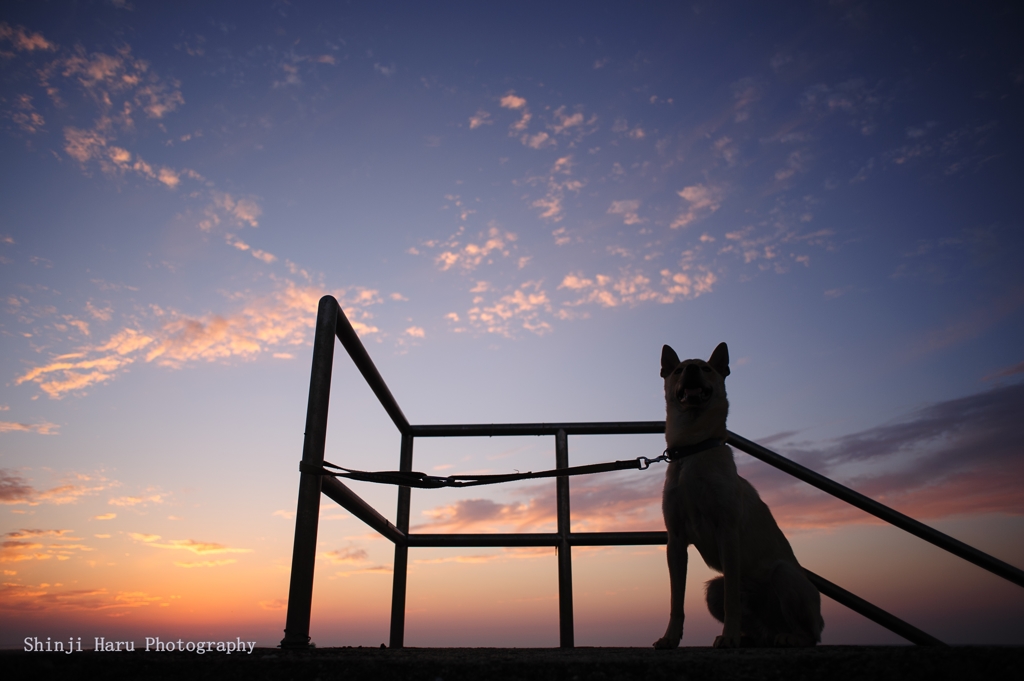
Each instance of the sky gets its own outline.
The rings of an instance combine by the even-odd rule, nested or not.
[[[0,557],[0,647],[20,647],[24,638],[241,637],[271,647],[282,638],[314,321],[319,297],[336,296],[407,417],[414,424],[663,419],[660,346],[703,359],[723,340],[731,352],[730,429],[1016,566],[1024,566],[1024,230],[1024,59],[1022,11],[1009,3],[749,2],[681,3],[115,2],[5,2],[0,10]],[[737,452],[737,465],[773,510],[802,565],[950,643],[1024,643],[1024,591]],[[415,549],[410,552],[407,646],[558,646],[556,557],[549,549]],[[378,645],[388,637],[393,546],[326,498],[322,504],[311,633],[316,645]],[[648,646],[662,635],[668,616],[668,578],[663,546],[573,549],[576,645]],[[554,482],[413,493],[412,526],[418,532],[544,532],[555,528]],[[363,470],[397,468],[399,434],[338,346],[325,457]],[[661,530],[661,467],[572,480],[572,526],[575,531]],[[420,440],[413,468],[434,474],[506,472],[554,467],[554,438]],[[569,464],[658,455],[665,444],[659,436],[573,436]],[[824,598],[824,644],[899,643],[901,639]],[[683,645],[709,645],[720,630],[700,600],[710,572],[691,549]],[[396,490],[354,482],[350,486],[393,521]]]

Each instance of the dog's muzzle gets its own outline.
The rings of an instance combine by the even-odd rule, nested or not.
[[[706,403],[711,399],[713,391],[711,386],[706,386],[702,378],[700,368],[696,365],[691,364],[685,369],[678,389],[676,395],[678,400],[685,405],[694,406],[700,406]]]

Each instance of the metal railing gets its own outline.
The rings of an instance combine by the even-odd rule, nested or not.
[[[395,545],[390,636],[390,648],[402,648],[404,639],[408,553],[409,547],[557,547],[560,647],[574,647],[571,547],[576,546],[665,545],[667,532],[571,532],[568,477],[556,477],[556,533],[423,534],[409,532],[411,489],[399,486],[396,521],[394,525],[337,478],[316,474],[323,466],[335,337],[340,341],[401,434],[399,471],[412,471],[414,438],[513,436],[554,436],[556,469],[568,468],[568,435],[664,433],[664,421],[506,424],[410,425],[335,299],[326,295],[319,301],[300,477],[287,614],[283,648],[308,648],[320,496],[326,495]],[[787,459],[729,431],[728,444],[877,517],[1020,586],[1024,586],[1024,572]],[[918,645],[944,645],[941,641],[806,569],[806,573],[819,592]]]

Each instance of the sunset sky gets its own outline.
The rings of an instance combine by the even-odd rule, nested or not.
[[[683,357],[707,357],[720,340],[730,344],[729,428],[1016,566],[1024,566],[1024,64],[1022,9],[1001,3],[890,3],[835,0],[782,3],[452,2],[11,2],[0,8],[0,556],[0,647],[20,647],[24,637],[229,637],[277,645],[283,629],[316,304],[324,293],[336,296],[412,424],[664,419],[659,357],[666,342]],[[768,503],[804,566],[950,643],[1024,643],[1024,591],[737,452],[737,463]],[[407,646],[558,646],[557,575],[553,549],[410,550]],[[388,638],[393,547],[327,499],[322,506],[311,636],[317,646],[378,645]],[[649,646],[665,632],[669,596],[663,546],[573,549],[576,645]],[[553,532],[555,484],[548,482],[413,493],[413,531]],[[399,435],[338,346],[326,459],[363,470],[397,468]],[[661,530],[662,466],[572,480],[572,517],[575,530]],[[439,475],[553,468],[553,437],[417,441],[414,468]],[[662,437],[585,437],[568,440],[571,465],[660,454]],[[897,643],[903,640],[824,598],[824,644]],[[692,550],[683,645],[709,645],[720,629],[702,603],[702,583],[712,575]],[[352,482],[353,489],[394,520],[395,489]]]

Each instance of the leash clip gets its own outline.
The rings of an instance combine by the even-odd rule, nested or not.
[[[653,459],[650,459],[644,456],[643,456],[637,458],[638,466],[638,470],[647,470],[652,463],[657,463],[666,460],[667,456],[664,454],[660,456]]]

